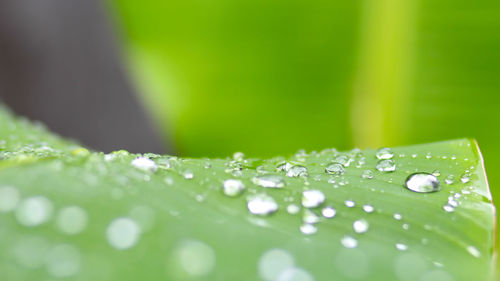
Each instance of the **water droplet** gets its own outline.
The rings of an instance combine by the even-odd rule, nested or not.
[[[306,167],[298,165],[294,165],[287,171],[286,175],[289,177],[306,177],[308,176],[308,172]]]
[[[88,157],[90,154],[89,150],[85,148],[77,148],[72,151],[72,155],[73,155],[77,157]]]
[[[15,213],[17,221],[21,224],[25,226],[36,226],[44,223],[50,219],[52,215],[53,210],[53,206],[50,200],[45,197],[41,196],[36,196],[25,199],[21,202]]]
[[[454,175],[450,175],[445,179],[445,183],[449,185],[453,184],[455,181],[455,177]]]
[[[60,278],[72,276],[76,274],[80,271],[80,267],[81,259],[79,251],[73,246],[66,244],[62,244],[56,246],[49,251],[45,259],[47,270],[52,276]]]
[[[434,170],[432,173],[434,176],[439,177],[441,174],[439,170]]]
[[[179,265],[182,270],[187,274],[192,277],[199,277],[207,275],[211,273],[215,267],[216,263],[216,257],[215,253],[211,247],[204,242],[192,239],[186,239],[181,242],[177,247],[173,255],[172,260]],[[186,278],[182,278],[183,281]]]
[[[138,157],[131,161],[132,166],[140,170],[149,172],[153,172],[153,173],[157,171],[157,164],[152,160],[146,157]]]
[[[370,213],[374,212],[374,207],[372,205],[366,204],[368,205],[365,205],[362,207],[363,209],[366,213]]]
[[[342,164],[338,163],[332,163],[325,168],[325,172],[329,174],[340,175],[344,174],[345,172],[344,166]]]
[[[467,250],[473,257],[478,258],[482,255],[481,254],[477,248],[473,246],[469,246],[468,245]]]
[[[14,187],[8,186],[4,186],[6,187],[0,187],[0,212],[8,212],[12,211],[16,208],[18,204],[20,199],[20,195],[18,189]]]
[[[224,181],[223,186],[223,193],[228,196],[233,197],[240,195],[243,191],[244,191],[245,187],[241,180],[233,179],[228,179]]]
[[[405,185],[407,189],[415,192],[422,193],[426,193],[435,192],[440,190],[440,183],[438,179],[434,175],[427,173],[415,173],[407,177]]]
[[[443,206],[443,210],[445,210],[447,212],[452,212],[454,211],[454,207],[448,204],[447,204]]]
[[[315,234],[317,231],[317,227],[315,225],[306,223],[300,226],[300,230],[303,234],[308,235]]]
[[[320,217],[315,213],[310,210],[306,209],[305,208],[302,219],[304,223],[313,224],[317,223],[320,221]]]
[[[345,235],[341,240],[341,244],[346,248],[356,248],[358,246],[358,242],[355,238]]]
[[[274,199],[270,196],[262,193],[254,195],[248,197],[247,201],[247,205],[248,209],[252,214],[259,215],[268,215],[273,213],[278,209],[278,205]]]
[[[398,213],[395,213],[393,216],[393,218],[397,220],[401,220],[402,219],[402,215]]]
[[[398,250],[402,251],[406,251],[408,248],[408,246],[404,244],[400,243],[396,243],[395,246]]]
[[[267,188],[281,188],[285,186],[285,182],[283,178],[281,176],[275,175],[260,175],[252,178],[252,182],[256,185]]]
[[[294,260],[291,254],[284,250],[280,249],[270,249],[263,254],[259,259],[258,268],[259,276],[263,279],[267,281],[272,281],[276,280],[281,272],[293,266],[294,264]]]
[[[470,175],[468,173],[464,173],[461,177],[460,179],[462,183],[468,183],[470,180]]]
[[[290,214],[297,214],[300,210],[300,206],[299,206],[295,204],[291,204],[287,206],[287,212]]]
[[[384,147],[385,148],[380,148],[376,153],[376,157],[379,159],[389,159],[393,158],[394,154],[390,148]]]
[[[369,170],[364,170],[361,175],[362,178],[367,179],[372,179],[373,177],[373,171]]]
[[[285,172],[289,171],[289,170],[293,165],[291,163],[287,162],[283,162],[279,164],[278,164],[276,168],[277,171],[280,172]]]
[[[384,172],[392,172],[396,170],[396,166],[393,160],[389,159],[385,159],[379,161],[376,166],[377,170]]]
[[[341,164],[345,167],[351,166],[350,165],[350,164],[354,159],[347,157],[349,156],[344,155],[340,155],[336,157],[335,157],[332,162],[340,163]]]
[[[317,207],[322,204],[325,200],[325,195],[319,190],[307,190],[302,192],[302,206],[306,208],[313,208]]]
[[[194,178],[194,173],[190,170],[185,170],[183,173],[184,180],[185,179],[190,180]]]
[[[245,160],[245,156],[244,153],[240,152],[235,152],[233,155],[233,160],[240,162],[243,162]]]
[[[59,228],[63,233],[71,235],[77,234],[81,232],[86,228],[88,219],[87,214],[83,208],[76,206],[69,206],[61,209],[56,219],[56,223]]]
[[[140,233],[141,232],[138,224],[133,220],[129,218],[124,217],[113,220],[107,228],[106,233],[107,240],[110,245],[115,248],[119,250],[123,250],[128,249],[134,246],[138,241]]]
[[[355,206],[355,202],[351,200],[347,200],[344,202],[345,206],[346,206],[350,208],[353,208]]]
[[[326,207],[322,209],[322,213],[323,217],[327,218],[331,218],[335,217],[336,213],[336,211],[333,207],[327,206],[329,207]]]
[[[364,219],[359,219],[361,220],[356,220],[353,224],[353,228],[356,233],[364,233],[368,231],[369,227],[369,223]]]

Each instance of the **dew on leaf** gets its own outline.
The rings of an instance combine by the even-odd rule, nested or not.
[[[317,207],[322,204],[325,200],[325,196],[323,192],[319,190],[307,190],[302,192],[302,206],[306,208],[313,208]]]
[[[450,175],[445,179],[445,183],[449,185],[453,184],[455,181],[455,176],[451,174],[452,175]]]
[[[252,182],[256,185],[267,188],[282,188],[285,186],[285,182],[283,178],[281,176],[277,175],[260,175],[252,178]]]
[[[382,172],[392,172],[396,170],[396,166],[393,160],[389,159],[383,159],[378,162],[376,166],[376,169]]]
[[[131,161],[132,166],[140,170],[150,172],[156,172],[158,167],[157,168],[157,164],[152,160],[146,157],[138,157]]]
[[[264,215],[262,216],[268,215],[273,213],[278,210],[278,205],[274,199],[270,196],[263,193],[259,193],[261,194],[257,194],[249,196],[247,200],[247,206],[250,213],[257,215]]]
[[[304,209],[303,215],[302,219],[304,223],[313,224],[318,223],[320,220],[320,218],[317,214],[312,211],[308,209]]]
[[[287,170],[286,176],[291,177],[307,177],[308,175],[308,171],[306,167],[298,165],[295,165],[291,167]]]
[[[347,235],[342,238],[341,239],[341,244],[346,248],[356,248],[358,245],[358,241],[354,238],[350,236]]]
[[[246,188],[241,180],[233,179],[228,179],[224,181],[223,186],[223,193],[228,196],[233,197],[240,195],[244,190]]]
[[[356,220],[353,224],[353,228],[356,233],[364,233],[368,231],[369,227],[369,222],[364,219],[359,219],[361,220]]]
[[[419,193],[426,193],[435,192],[440,190],[440,183],[438,179],[434,175],[427,173],[419,172],[421,173],[415,173],[407,177],[405,184],[406,188],[412,191]]]
[[[478,258],[482,255],[481,254],[477,248],[473,246],[469,246],[468,245],[467,250],[473,257]]]
[[[303,234],[308,235],[315,234],[317,231],[317,227],[315,225],[307,223],[305,223],[300,226],[300,230]]]
[[[361,175],[362,178],[367,179],[372,179],[373,177],[373,171],[369,170],[364,170]]]
[[[384,147],[385,148],[380,148],[376,153],[376,157],[379,159],[389,159],[393,158],[394,154],[390,148]]]
[[[290,214],[297,214],[300,210],[300,206],[296,204],[291,204],[287,206],[287,212]]]
[[[184,179],[190,180],[194,178],[194,173],[190,170],[185,170],[182,175],[183,175]]]
[[[347,200],[345,201],[344,202],[345,206],[346,206],[350,208],[356,207],[355,206],[355,202],[351,200]]]
[[[396,243],[395,245],[396,249],[400,250],[401,251],[406,251],[408,248],[409,247],[405,244],[400,243]]]
[[[336,210],[332,207],[328,206],[324,208],[323,208],[321,212],[323,216],[323,217],[327,218],[331,218],[335,217],[336,213]]]
[[[329,174],[340,175],[344,174],[345,172],[344,166],[342,164],[338,163],[332,163],[325,168],[325,172]]]
[[[452,205],[448,204],[447,204],[443,206],[443,210],[449,213],[454,211],[454,207]]]
[[[370,213],[374,212],[374,207],[371,205],[367,204],[362,207],[362,208],[366,213]]]

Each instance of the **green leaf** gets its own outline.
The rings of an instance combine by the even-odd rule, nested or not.
[[[2,108],[0,115],[1,162],[0,169],[0,271],[6,280],[45,280],[49,278],[65,278],[69,280],[388,280],[487,280],[493,273],[494,235],[494,212],[480,153],[474,141],[465,139],[422,145],[392,148],[395,172],[382,172],[376,169],[378,160],[374,150],[339,152],[333,149],[307,153],[300,151],[289,158],[247,159],[239,153],[230,159],[192,159],[150,154],[136,155],[121,151],[109,154],[87,151],[48,133],[43,127],[15,119]],[[440,192],[418,193],[405,188],[406,177],[415,172],[439,173]],[[257,194],[271,197],[277,204],[277,211],[267,215],[256,215],[249,212],[248,204]],[[256,185],[257,175],[275,175],[285,181],[283,188],[268,188]],[[245,187],[241,194],[225,195],[222,186],[226,179],[239,179]],[[314,207],[317,193],[303,203],[305,190],[319,190],[327,199],[318,207]],[[343,175],[340,169],[326,168],[334,161],[346,163]],[[322,212],[328,205],[336,210],[333,218],[323,217]],[[283,163],[295,165],[289,172],[276,170]],[[307,167],[307,176],[287,177],[302,171],[299,166]],[[456,177],[452,183],[445,183],[451,174]],[[301,209],[294,215],[292,206]],[[325,214],[332,215],[332,209],[326,209]]]

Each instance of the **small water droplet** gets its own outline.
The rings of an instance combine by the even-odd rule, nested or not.
[[[295,166],[289,167],[291,168],[287,171],[286,176],[291,177],[306,177],[308,176],[308,172],[306,167],[298,165],[293,165]]]
[[[393,158],[394,154],[390,148],[384,147],[385,148],[380,148],[376,153],[376,157],[379,159],[389,159]]]
[[[223,186],[223,193],[228,196],[233,197],[240,195],[243,191],[244,191],[245,187],[242,181],[235,179],[228,179],[224,181]]]
[[[346,206],[350,208],[354,207],[355,206],[355,202],[351,200],[347,200],[344,202],[345,206]]]
[[[332,207],[328,206],[322,209],[322,213],[323,217],[327,218],[331,218],[335,217],[336,213],[336,210]]]
[[[358,242],[355,238],[345,235],[341,240],[341,244],[346,248],[356,248],[358,246]]]
[[[302,201],[302,205],[306,208],[313,208],[317,207],[322,204],[325,200],[325,195],[319,190],[305,190],[307,191],[303,191],[302,196],[303,194]]]
[[[408,248],[408,246],[404,244],[400,243],[396,243],[395,246],[398,250],[402,251],[406,251]]]
[[[468,173],[464,173],[461,177],[460,179],[462,183],[468,183],[470,180],[470,175]]]
[[[434,170],[432,173],[434,176],[439,177],[441,174],[439,170]]]
[[[454,207],[448,204],[447,204],[443,206],[443,210],[445,210],[447,212],[452,212],[454,211]]]
[[[445,183],[449,185],[453,184],[455,181],[455,176],[451,174],[452,175],[450,175],[445,179]]]
[[[477,248],[473,246],[469,246],[468,245],[467,250],[473,257],[478,258],[482,255],[481,254]]]
[[[370,213],[374,212],[374,207],[371,205],[367,204],[362,207],[363,209],[366,213]]]
[[[416,192],[421,193],[425,193],[436,192],[440,190],[440,183],[436,176],[428,173],[424,173],[420,172],[421,173],[415,173],[407,177],[405,185],[407,189]]]
[[[53,206],[51,201],[45,197],[41,196],[35,196],[26,199],[21,202],[15,213],[17,221],[21,224],[25,226],[37,226],[44,223],[50,219],[52,215],[53,210]]]
[[[116,249],[121,250],[129,249],[135,245],[138,241],[141,231],[138,224],[133,220],[129,218],[124,217],[113,220],[107,228],[106,233],[107,240],[110,245]]]
[[[348,167],[352,161],[348,156],[344,155],[339,155],[333,159],[333,163],[334,162],[341,164],[345,167]]]
[[[353,228],[356,233],[364,233],[368,231],[369,227],[369,222],[364,219],[359,219],[361,220],[356,220],[353,224]]]
[[[361,175],[362,178],[367,179],[372,179],[373,177],[373,171],[369,170],[364,170]]]
[[[300,226],[300,230],[303,234],[308,235],[315,234],[317,231],[317,227],[315,225],[306,223]]]
[[[287,206],[287,211],[288,213],[293,215],[298,213],[300,210],[300,206],[296,204],[291,204]]]
[[[393,216],[393,218],[397,220],[401,220],[402,219],[402,215],[398,213],[395,213]]]
[[[302,219],[304,223],[313,224],[317,223],[320,221],[320,217],[315,213],[310,210],[306,209],[305,209],[303,213],[303,215]]]
[[[376,166],[376,169],[382,172],[392,172],[396,170],[396,166],[393,160],[389,159],[385,159],[379,161]]]
[[[283,178],[281,176],[277,175],[260,175],[252,178],[252,182],[256,185],[267,188],[282,188],[285,186],[285,182]]]
[[[190,170],[185,170],[183,173],[184,180],[185,179],[190,180],[194,178],[194,173]]]
[[[332,163],[325,168],[325,172],[329,174],[340,175],[344,174],[345,172],[344,166],[342,164],[338,163]]]
[[[248,209],[252,214],[259,215],[268,215],[273,213],[278,210],[278,205],[274,199],[270,196],[263,193],[259,193],[261,194],[256,194],[248,197],[247,201],[247,205]]]
[[[243,162],[245,160],[245,156],[244,153],[240,152],[235,152],[233,155],[233,160],[240,162]]]

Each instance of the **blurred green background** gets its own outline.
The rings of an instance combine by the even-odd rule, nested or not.
[[[120,33],[123,54],[145,104],[152,110],[158,124],[166,130],[180,155],[195,156],[225,157],[238,150],[249,156],[269,156],[293,153],[299,149],[318,150],[329,147],[341,149],[404,145],[465,137],[477,138],[484,155],[491,185],[496,197],[500,201],[500,175],[496,172],[500,167],[500,84],[500,0],[463,1],[399,0],[332,1],[268,0],[239,1],[221,0],[112,0],[109,6]]]

